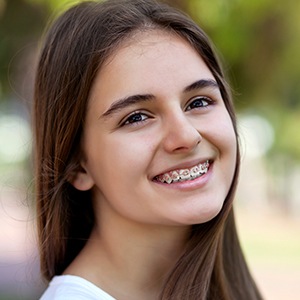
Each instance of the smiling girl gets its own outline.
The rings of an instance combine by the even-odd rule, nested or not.
[[[42,273],[51,283],[41,299],[116,299],[120,300],[151,299],[221,299],[252,300],[261,299],[247,267],[237,238],[232,206],[239,168],[239,152],[234,111],[230,93],[219,64],[206,35],[196,24],[183,14],[165,5],[149,0],[109,0],[104,2],[83,2],[68,10],[54,23],[45,40],[37,70],[35,90],[35,143],[38,223]]]

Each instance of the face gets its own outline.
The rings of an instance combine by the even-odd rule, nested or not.
[[[121,220],[129,222],[173,226],[189,225],[206,222],[216,216],[221,209],[231,184],[236,164],[236,139],[231,120],[226,109],[215,79],[197,52],[184,40],[176,36],[156,31],[140,34],[118,50],[101,69],[91,91],[82,142],[84,157],[81,162],[83,169],[74,180],[73,185],[80,190],[92,189],[97,214],[101,215],[100,220]]]

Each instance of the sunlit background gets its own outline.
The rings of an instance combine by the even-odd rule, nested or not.
[[[237,220],[242,246],[251,269],[266,300],[299,299],[300,291],[300,59],[300,1],[296,0],[277,1],[271,0],[217,0],[213,1],[201,0],[178,0],[168,2],[188,12],[208,33],[217,47],[233,90],[239,121],[240,141],[242,148],[242,163],[241,178],[235,204]],[[45,287],[40,278],[35,234],[32,174],[32,140],[30,124],[30,113],[32,100],[34,71],[40,38],[49,20],[74,1],[50,0],[0,0],[0,299],[37,299]]]

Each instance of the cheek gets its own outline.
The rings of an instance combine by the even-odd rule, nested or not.
[[[234,160],[236,156],[237,138],[233,126],[232,122],[229,115],[226,110],[215,117],[211,124],[214,125],[210,127],[209,132],[210,138],[213,144],[217,147],[220,152],[221,156],[224,155],[231,156]]]
[[[216,138],[218,139],[219,143],[220,158],[223,166],[222,171],[224,179],[228,181],[228,185],[231,185],[235,170],[237,161],[237,139],[229,114],[220,125],[219,132]]]
[[[236,154],[237,142],[236,133],[235,135],[234,129],[231,123],[226,123],[219,129],[219,133],[217,136],[217,137],[219,140],[224,152],[226,151],[226,153],[231,154],[235,159]]]
[[[105,168],[107,173],[126,181],[134,178],[135,177],[140,177],[147,171],[145,171],[150,162],[152,158],[153,148],[153,141],[150,143],[151,138],[146,135],[141,136],[133,133],[128,134],[124,134],[116,135],[110,138],[105,141],[105,148],[102,148],[101,152],[105,155]]]

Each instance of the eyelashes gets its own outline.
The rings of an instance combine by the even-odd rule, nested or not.
[[[186,111],[190,111],[190,110],[208,107],[210,105],[214,104],[214,101],[211,99],[207,97],[203,96],[199,96],[194,98],[193,98],[186,107]]]
[[[142,122],[143,122],[149,118],[149,116],[145,113],[137,111],[132,113],[121,123],[121,126],[129,125],[138,124]]]
[[[131,113],[122,120],[119,124],[120,127],[129,126],[135,126],[146,123],[150,118],[153,118],[151,114],[144,111],[138,111],[138,110]],[[215,101],[208,97],[204,96],[199,96],[192,98],[187,104],[184,110],[188,112],[194,110],[200,110],[207,109],[210,105],[214,105]]]

